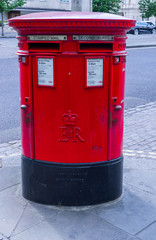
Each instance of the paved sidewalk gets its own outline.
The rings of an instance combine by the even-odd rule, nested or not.
[[[125,151],[130,150],[130,152],[134,152],[141,151],[138,153],[141,153],[148,156],[152,154],[152,155],[156,154],[156,123],[155,125],[156,119],[156,102],[153,102],[140,106],[131,109],[125,110],[125,119],[124,140],[124,149]]]
[[[156,34],[138,34],[140,35],[127,34],[126,47],[127,48],[133,48],[148,47],[156,47]]]
[[[13,29],[11,26],[10,28],[8,24],[5,24],[4,27],[4,36],[2,37],[1,34],[2,29],[1,31],[1,29],[0,27],[1,32],[0,30],[0,36],[1,38],[15,38],[17,36],[17,32],[14,30]]]
[[[125,111],[125,121],[124,154],[125,158],[124,163],[124,193],[121,199],[113,203],[100,205],[89,207],[73,208],[57,207],[42,205],[28,201],[22,197],[20,179],[20,154],[21,148],[20,141],[13,141],[0,145],[0,157],[2,166],[0,169],[0,239],[21,240],[33,239],[34,240],[89,240],[135,240],[139,239],[144,240],[156,240],[156,147],[156,139],[155,135],[156,129],[155,121],[156,117],[156,101],[136,108]]]

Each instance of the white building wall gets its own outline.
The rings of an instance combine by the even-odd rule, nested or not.
[[[87,12],[91,12],[92,10],[92,0],[71,0],[71,11],[78,11]]]
[[[26,8],[31,8],[44,9],[65,10],[69,10],[67,11],[71,10],[71,0],[27,0],[27,3],[26,3],[21,7]]]
[[[71,0],[71,11],[82,11],[82,1],[84,0]]]
[[[5,19],[12,18],[16,16],[22,15],[30,13],[38,12],[43,11],[76,11],[91,12],[92,10],[92,0],[27,0],[27,1],[22,7],[18,7],[5,14]]]
[[[142,21],[142,17],[140,12],[139,10],[139,6],[138,4],[139,0],[122,0],[120,12],[120,14],[128,18],[133,19],[138,21]],[[153,17],[149,18],[149,21],[153,21],[151,22],[155,23],[155,19],[156,18]]]
[[[75,11],[79,11],[88,12],[92,11],[92,0],[27,0],[27,3],[22,6],[22,8],[29,8],[46,9],[54,9],[58,10]]]
[[[82,11],[85,12],[92,12],[92,0],[82,0]]]

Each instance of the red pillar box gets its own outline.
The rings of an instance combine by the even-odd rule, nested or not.
[[[102,13],[81,13],[48,12],[25,15],[9,20],[9,25],[18,32],[18,51],[20,70],[21,112],[22,144],[22,176],[23,196],[30,200],[47,204],[71,206],[89,205],[102,203],[114,200],[122,194],[123,160],[122,152],[123,130],[124,95],[126,53],[125,48],[126,32],[135,25],[135,21],[124,18],[120,16]]]

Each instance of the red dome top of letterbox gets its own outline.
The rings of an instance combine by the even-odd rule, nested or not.
[[[135,26],[135,20],[131,20],[117,15],[105,13],[87,12],[88,13],[80,12],[44,12],[38,13],[29,14],[13,18],[9,20],[9,25],[17,31],[19,35],[36,34],[60,34],[64,33],[69,34],[105,34],[120,35],[118,34],[124,35],[126,31]]]

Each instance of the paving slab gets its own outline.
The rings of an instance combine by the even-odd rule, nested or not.
[[[7,238],[0,233],[0,240],[7,240]]]
[[[21,167],[21,153],[19,154],[20,153],[16,153],[9,156],[5,155],[3,155],[2,160],[2,168],[9,167]],[[6,174],[5,176],[7,176]]]
[[[89,210],[89,212],[103,219],[119,228],[128,233],[134,235],[141,231],[144,228],[156,220],[156,196],[146,192],[134,187],[128,186],[130,185],[125,185],[124,188],[124,195],[120,202],[109,207],[105,208],[102,206],[100,206],[93,210]]]
[[[124,163],[124,181],[125,185],[135,186],[137,188],[156,196],[156,185],[154,184],[156,177],[156,155],[151,153],[146,155],[146,157],[141,157],[139,156],[143,153],[142,152],[141,150],[138,154],[138,157],[132,156],[131,157],[125,156]]]
[[[0,192],[0,233],[1,233],[6,237],[10,237],[16,227],[16,226],[20,220],[20,219],[27,204],[27,201],[23,199],[17,197],[17,195],[18,185],[15,185],[15,186],[8,188]]]
[[[136,170],[126,168],[128,169],[125,169],[124,179],[124,183],[127,185],[134,186],[137,188],[149,193],[150,193],[156,196],[156,184],[154,184],[155,182],[156,174],[156,170],[153,171],[149,170],[140,170],[136,169]]]
[[[51,217],[52,218],[56,217],[54,216],[60,213],[61,212],[56,209],[53,209],[53,207],[40,204],[31,202],[29,201],[24,211],[19,223],[18,224],[12,235],[13,236],[18,234],[31,228],[36,225],[43,222],[47,219]],[[21,194],[21,189],[18,195],[22,197]]]
[[[156,238],[156,222],[153,223],[138,234],[137,233],[137,237],[139,237],[139,239],[144,240],[155,240]]]
[[[77,212],[67,211],[63,211],[56,215],[49,218],[45,221],[11,238],[13,240],[24,240],[28,239],[39,240],[47,240],[51,239],[56,240],[82,240],[86,239],[95,240],[101,240],[99,239],[106,240],[128,240],[137,239],[121,230],[116,228],[116,227],[102,219],[97,216],[91,215],[83,211]]]
[[[4,149],[2,150],[7,149],[5,148],[10,146],[9,143],[4,143],[0,144],[0,149]]]
[[[21,174],[20,167],[5,167],[0,168],[0,192],[3,191],[3,190],[15,185],[19,184],[21,181]]]

